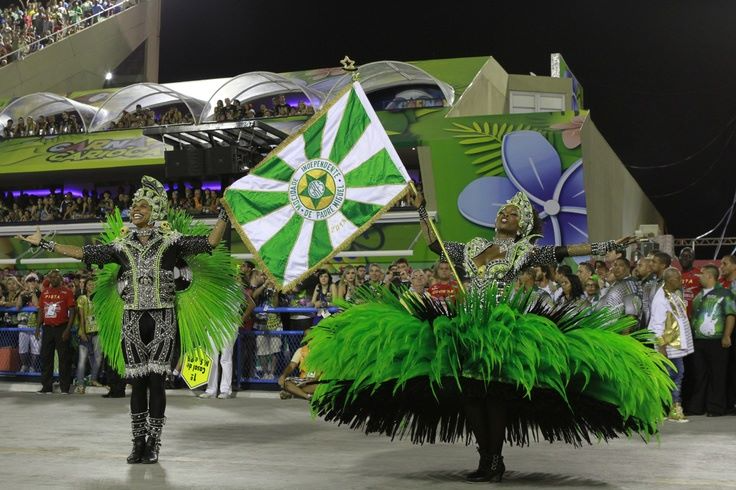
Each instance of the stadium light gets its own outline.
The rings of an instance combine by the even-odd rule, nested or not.
[[[110,81],[112,79],[113,75],[112,73],[108,71],[105,75],[105,79],[106,81]]]

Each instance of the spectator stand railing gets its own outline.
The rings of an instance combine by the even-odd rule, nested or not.
[[[290,361],[292,356],[301,345],[304,334],[304,329],[291,330],[287,321],[283,326],[284,330],[239,330],[233,352],[234,374],[236,385],[249,384],[264,386],[275,386],[281,373]],[[20,372],[19,338],[22,333],[33,335],[36,328],[20,327],[14,323],[14,317],[20,312],[36,313],[36,307],[26,307],[21,309],[0,307],[0,376],[23,376],[36,377],[40,376],[40,357],[31,372]],[[279,307],[267,308],[259,307],[254,310],[254,314],[264,313],[284,315],[297,315],[313,318],[316,322],[322,317],[318,314],[324,310],[334,314],[340,310],[336,307],[321,309],[310,307]],[[73,354],[71,358],[76,362],[77,356]],[[258,355],[260,351],[263,355]]]
[[[103,17],[111,17],[110,13],[116,10],[123,11],[132,6],[137,4],[139,0],[117,0],[115,4],[97,13],[84,18],[73,24],[65,25],[58,31],[45,36],[19,48],[1,57],[0,58],[0,65],[4,60],[8,64],[13,61],[20,60],[29,55],[39,51],[39,46],[46,46],[50,39],[52,43],[57,42],[75,33],[94,25]],[[28,53],[21,53],[26,50]]]

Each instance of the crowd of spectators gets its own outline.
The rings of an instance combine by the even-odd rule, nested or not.
[[[216,122],[234,122],[256,118],[262,118],[283,117],[299,115],[314,115],[314,108],[302,101],[296,106],[289,105],[286,101],[284,94],[272,98],[272,105],[260,104],[257,111],[254,104],[227,98],[217,101],[214,110],[214,118]],[[152,109],[137,105],[133,112],[123,111],[119,119],[110,124],[110,129],[123,129],[149,127],[161,125],[184,124],[191,124],[195,121],[188,111],[183,112],[177,107],[171,107],[162,113],[158,113]]]
[[[128,218],[130,203],[130,194],[119,188],[115,198],[109,190],[101,192],[82,190],[81,195],[75,197],[71,192],[50,194],[45,196],[22,194],[16,197],[10,192],[6,193],[0,192],[0,223],[16,223],[102,219],[116,208],[120,209],[123,217]],[[220,194],[217,190],[184,188],[182,191],[174,190],[169,193],[169,205],[173,208],[182,209],[196,216],[216,214]]]
[[[0,10],[0,67],[22,58],[79,31],[105,18],[120,12],[136,2],[129,0],[48,0],[44,2],[38,1],[20,2]]]
[[[314,114],[314,108],[302,100],[295,106],[288,104],[284,95],[279,95],[272,98],[270,106],[265,103],[259,104],[257,110],[254,104],[244,102],[242,104],[239,100],[226,98],[224,100],[217,100],[214,112],[215,122],[223,122],[238,121],[247,119],[258,118],[284,117],[302,115],[310,115]]]
[[[82,190],[80,194],[75,196],[70,192],[52,192],[44,196],[31,195],[23,193],[16,196],[11,192],[0,191],[0,223],[24,223],[89,220],[101,220],[116,208],[120,209],[123,218],[128,218],[131,192],[122,187],[118,187],[116,195],[109,191]],[[221,196],[221,191],[180,186],[168,192],[169,206],[173,209],[181,209],[196,217],[206,217],[218,213],[218,200]],[[407,199],[398,202],[396,208],[410,207]]]
[[[183,113],[176,107],[171,107],[163,113],[156,113],[152,108],[143,108],[139,103],[133,112],[123,111],[119,119],[111,123],[110,129],[124,129],[150,127],[160,125],[183,124],[192,124],[194,120],[191,114],[187,110]]]
[[[36,118],[29,117],[21,117],[16,121],[9,119],[2,130],[2,134],[5,139],[30,136],[50,136],[64,134],[70,134],[83,132],[84,128],[76,112],[63,112],[58,114],[45,116],[41,115]],[[182,113],[177,107],[171,107],[163,113],[159,114],[149,108],[143,108],[139,103],[133,112],[123,111],[118,119],[110,124],[110,129],[125,129],[149,127],[159,125],[182,124],[190,124],[195,121],[189,112]]]
[[[12,119],[8,119],[3,129],[2,136],[6,139],[17,137],[36,136],[51,136],[61,134],[70,134],[83,132],[83,127],[76,113],[72,112],[64,112],[59,114],[46,116],[40,115],[35,119],[29,116],[18,118],[17,122]]]
[[[301,100],[296,107],[286,103],[285,96],[273,97],[271,106],[260,104],[258,110],[250,103],[241,103],[236,99],[218,100],[214,111],[215,122],[234,122],[248,119],[282,117],[301,115],[314,115],[314,109]],[[77,114],[73,112],[65,112],[54,115],[40,115],[35,119],[31,117],[20,117],[17,122],[9,119],[2,130],[2,134],[5,139],[30,136],[47,136],[82,132],[84,128]],[[151,108],[144,108],[139,103],[133,111],[123,111],[118,119],[110,123],[108,129],[112,130],[151,127],[160,125],[193,124],[195,119],[187,109],[182,110],[176,106],[171,106],[163,112],[158,112]]]

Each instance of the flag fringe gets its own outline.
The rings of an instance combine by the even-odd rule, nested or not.
[[[250,240],[244,231],[242,227],[235,218],[235,216],[227,200],[224,199],[220,201],[229,216],[231,223],[245,245],[253,255],[253,258],[261,271],[265,273],[268,279],[278,286],[280,286],[280,283],[277,278],[273,275],[260,255],[257,249]]]

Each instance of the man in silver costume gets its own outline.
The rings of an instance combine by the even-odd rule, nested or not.
[[[119,237],[109,244],[77,246],[66,245],[43,239],[39,228],[33,235],[16,237],[35,246],[39,246],[48,251],[79,259],[88,264],[116,263],[120,265],[119,281],[120,295],[123,301],[121,344],[125,367],[125,374],[133,388],[130,402],[134,448],[127,459],[128,463],[157,463],[166,406],[165,377],[171,370],[171,362],[175,347],[178,327],[175,305],[174,267],[181,258],[203,253],[210,253],[220,242],[229,223],[224,209],[209,236],[186,236],[176,231],[165,221],[168,211],[167,197],[163,185],[155,179],[144,175],[140,188],[134,195],[130,212],[131,229],[124,228]]]
[[[615,281],[607,290],[596,306],[596,309],[606,308],[618,315],[629,315],[640,320],[643,305],[641,288],[637,280],[630,275],[630,264],[627,258],[621,257],[614,261],[612,271]]]

